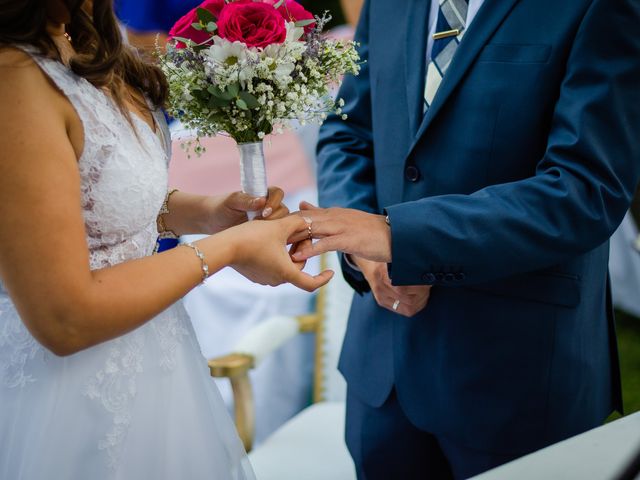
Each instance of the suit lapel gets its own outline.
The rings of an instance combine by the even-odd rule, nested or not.
[[[408,0],[406,27],[405,75],[411,132],[413,136],[418,129],[423,116],[423,103],[422,99],[426,72],[426,50],[430,7],[431,1],[439,0]]]
[[[410,154],[417,142],[425,132],[448,98],[451,94],[488,40],[515,5],[520,0],[485,0],[468,30],[466,31],[463,39],[459,45],[451,64],[444,77],[431,106],[422,120],[417,132],[414,142],[409,151]],[[422,110],[422,99],[419,106]]]

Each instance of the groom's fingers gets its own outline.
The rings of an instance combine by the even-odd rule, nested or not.
[[[304,272],[295,270],[297,271],[287,280],[292,284],[300,288],[309,292],[313,292],[327,283],[333,278],[334,274],[333,270],[326,270],[315,276],[310,275]]]
[[[337,237],[326,237],[312,244],[301,247],[292,257],[295,261],[302,261],[322,254],[331,251],[339,250]]]
[[[300,210],[321,210],[320,208],[306,201],[301,201],[299,205]]]

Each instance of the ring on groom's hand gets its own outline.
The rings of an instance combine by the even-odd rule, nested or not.
[[[312,219],[308,217],[303,217],[307,224],[308,239],[311,240],[313,239],[312,227],[312,223],[313,223]]]
[[[395,300],[395,301],[392,306],[392,308],[394,311],[398,311],[397,310],[400,304],[400,300]]]

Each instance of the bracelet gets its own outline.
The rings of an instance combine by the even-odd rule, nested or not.
[[[164,215],[170,213],[169,210],[168,205],[171,195],[178,191],[178,189],[171,189],[167,194],[157,217],[157,228],[159,235],[160,239],[172,238],[175,239],[179,237],[175,232],[167,228],[164,219]]]
[[[191,243],[186,242],[179,245],[193,249],[196,255],[199,259],[201,263],[202,277],[202,284],[209,276],[209,268],[206,262],[205,257],[201,250],[196,246]]]

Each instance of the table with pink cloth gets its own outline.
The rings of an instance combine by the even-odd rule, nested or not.
[[[258,323],[273,315],[297,315],[312,311],[314,296],[290,285],[284,285],[274,288],[254,284],[228,267],[214,275],[204,284],[186,295],[185,302],[205,357],[210,358],[228,353],[244,333]],[[307,405],[311,396],[311,383],[313,364],[313,338],[301,335],[263,363],[251,374],[256,402],[256,441],[258,442]],[[239,158],[235,142],[231,138],[219,137],[202,140],[207,150],[201,158],[192,154],[190,159],[181,147],[185,132],[175,131],[172,161],[170,167],[170,185],[184,191],[212,195],[222,194],[238,190],[240,185]],[[267,138],[264,143],[269,184],[281,187],[286,193],[285,202],[291,210],[296,210],[300,200],[316,201],[315,186],[309,160],[299,136],[291,132]],[[216,382],[230,410],[233,404],[230,387],[225,379]],[[305,269],[313,274],[319,270],[318,261],[311,261]]]

